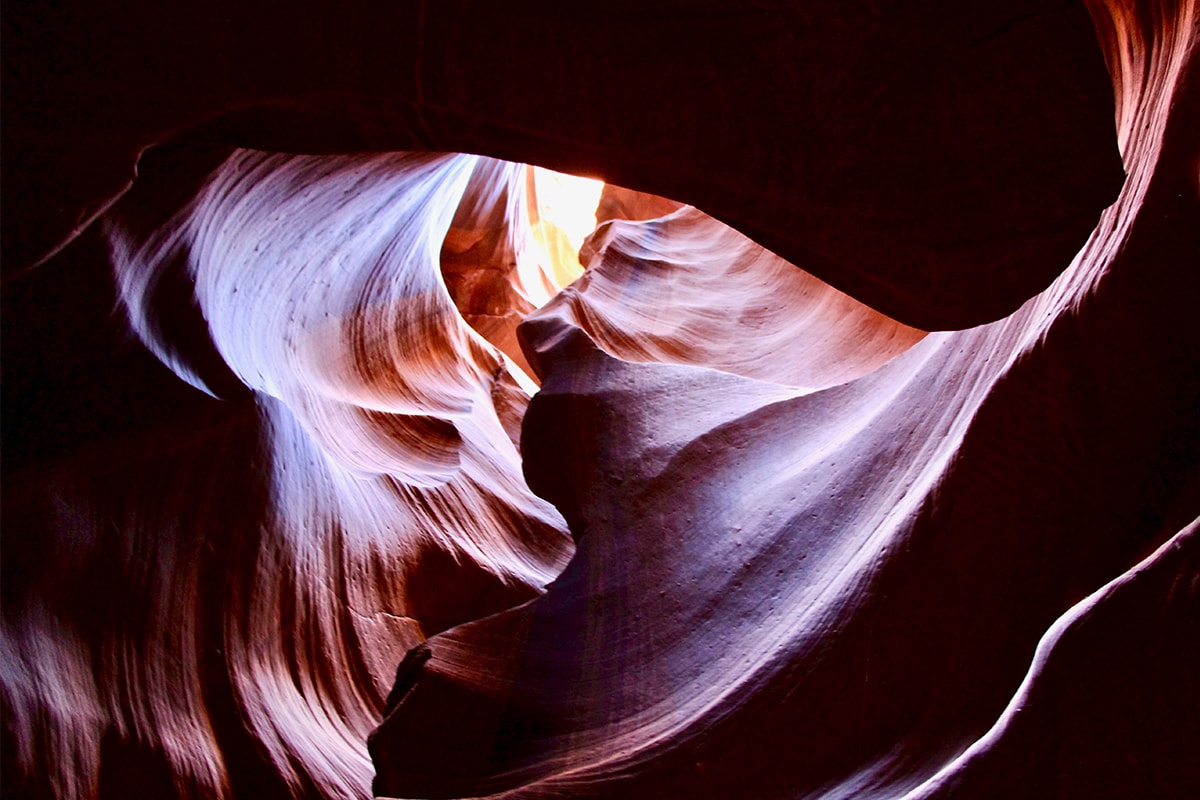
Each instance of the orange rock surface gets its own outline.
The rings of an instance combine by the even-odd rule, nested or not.
[[[952,798],[1196,797],[1200,792],[1200,324],[1196,254],[1200,252],[1200,103],[1195,0],[1095,0],[1083,6],[1016,0],[969,8],[957,3],[444,3],[208,7],[202,15],[147,3],[4,9],[3,505],[0,776],[4,797]],[[577,255],[586,272],[569,284],[568,233],[547,217],[528,163],[604,179],[593,230]]]

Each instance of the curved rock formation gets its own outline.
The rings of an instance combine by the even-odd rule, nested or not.
[[[116,414],[133,416],[140,396],[157,410],[149,431],[66,431],[72,449],[49,464],[21,463],[39,455],[39,441],[18,442],[17,477],[5,485],[5,793],[34,789],[59,798],[137,794],[150,762],[186,795],[285,796],[296,790],[331,797],[364,797],[373,771],[364,751],[401,655],[427,635],[530,598],[562,568],[571,551],[559,515],[525,487],[515,443],[528,397],[514,376],[516,368],[463,323],[440,277],[439,252],[469,178],[480,171],[477,157],[391,154],[332,158],[235,151],[217,164],[185,152],[160,154],[140,183],[103,218],[118,301],[140,343],[171,371],[103,361],[77,364],[87,390],[101,369],[120,375],[110,398]],[[6,290],[6,303],[50,302],[47,313],[66,316],[77,309],[27,282]],[[128,351],[104,325],[89,319],[73,336],[105,336],[113,353]],[[211,168],[192,196],[178,196],[185,172]],[[104,318],[102,296],[76,303]],[[35,375],[54,371],[25,360],[16,361]],[[80,246],[80,271],[98,266]],[[89,412],[68,404],[67,417]]]
[[[623,360],[701,366],[795,387],[826,388],[870,372],[919,340],[924,334],[884,316],[786,262],[736,232],[689,206],[648,221],[607,220],[585,244],[586,273],[554,299],[555,308],[607,353]]]
[[[1200,793],[1200,554],[1200,330],[1195,254],[1200,251],[1200,103],[1195,0],[1100,0],[1082,5],[1016,0],[965,10],[960,4],[733,2],[482,5],[453,1],[344,7],[212,7],[194,18],[153,4],[4,9],[3,561],[0,684],[4,797],[481,797],[705,798],[1192,797]],[[531,254],[528,170],[522,161],[609,179],[583,259],[589,271],[535,312],[556,286],[554,270]]]
[[[1193,716],[1160,712],[1150,726],[1163,737],[1135,734],[1138,706],[1119,696],[1108,716],[1119,744],[1089,728],[1090,715],[1045,713],[1045,666],[1034,666],[1030,711],[1020,697],[986,736],[1020,682],[1038,639],[1055,618],[1090,619],[1105,633],[1128,631],[1129,621],[1110,622],[1116,590],[1067,612],[1091,588],[1120,573],[1196,514],[1197,328],[1160,253],[1196,252],[1194,235],[1161,220],[1195,218],[1195,115],[1165,110],[1188,96],[1194,19],[1188,7],[1159,25],[1150,54],[1135,40],[1115,40],[1111,58],[1121,88],[1133,67],[1155,77],[1154,90],[1124,96],[1121,120],[1131,181],[1066,274],[1008,319],[968,331],[932,336],[886,366],[822,391],[788,391],[752,373],[756,348],[779,351],[769,323],[761,333],[733,325],[751,366],[740,378],[702,370],[628,363],[672,348],[612,346],[617,331],[639,331],[637,305],[609,298],[609,282],[633,295],[657,268],[654,226],[614,255],[632,262],[620,281],[600,270],[598,291],[585,280],[524,324],[531,358],[545,381],[526,418],[523,440],[529,484],[565,513],[577,541],[577,554],[546,595],[510,612],[456,628],[423,644],[421,665],[405,669],[373,746],[381,795],[471,797],[523,787],[516,796],[646,797],[945,796],[1028,796],[1054,785],[1056,796],[1094,796],[1138,790],[1183,797],[1198,786],[1188,753],[1199,741]],[[1165,648],[1142,679],[1171,676],[1160,688],[1139,690],[1148,710],[1176,700],[1195,711],[1197,656],[1194,536],[1182,533],[1142,576],[1117,583],[1151,586],[1125,612],[1173,619],[1144,633]],[[1055,679],[1082,692],[1115,681],[1077,656],[1055,656],[1071,640],[1050,638],[1048,662],[1095,671]],[[706,300],[738,321],[747,292],[708,290]],[[1115,661],[1146,668],[1139,653],[1106,652]],[[1062,748],[1058,758],[1036,751],[1040,742]],[[680,278],[690,291],[703,292],[700,280]]]
[[[464,0],[406,0],[381,6],[265,3],[250,11],[230,1],[191,15],[144,1],[100,8],[84,2],[49,14],[30,7],[5,11],[9,87],[4,96],[6,153],[21,169],[4,173],[6,270],[18,269],[60,246],[130,185],[141,151],[181,130],[201,128],[212,139],[260,149],[311,152],[417,149],[477,153],[582,174],[687,202],[730,224],[797,265],[904,323],[924,328],[960,328],[1004,317],[1061,272],[1121,185],[1121,165],[1112,135],[1110,86],[1087,13],[1080,5],[1042,0],[1012,0],[967,7],[949,0],[920,4],[891,0],[862,4],[732,0],[574,3],[567,9],[535,0],[484,6]]]

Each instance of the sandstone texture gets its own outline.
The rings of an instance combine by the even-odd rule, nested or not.
[[[650,2],[214,5],[188,12],[146,3],[4,8],[3,335],[3,533],[0,631],[1,789],[5,798],[1012,798],[1189,798],[1200,796],[1200,92],[1200,8],[1194,0],[956,3]],[[542,210],[532,164],[604,179],[593,232],[576,255]]]

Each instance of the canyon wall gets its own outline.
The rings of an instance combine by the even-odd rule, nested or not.
[[[1193,797],[1200,789],[1200,550],[1200,279],[1200,113],[1194,1],[1076,3],[1009,2],[970,12],[954,4],[840,3],[391,4],[388,8],[265,5],[184,14],[152,6],[4,9],[2,772],[5,797],[1121,797]],[[535,220],[525,162],[610,180],[579,280],[564,288],[527,245]]]

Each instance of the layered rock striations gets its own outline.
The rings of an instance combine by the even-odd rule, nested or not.
[[[747,251],[716,246],[699,272],[721,275],[706,292],[684,259],[661,256],[668,247],[694,254],[698,237],[656,240],[687,213],[596,234],[594,270],[524,322],[521,333],[543,386],[526,415],[522,445],[529,485],[563,511],[578,546],[574,558],[543,598],[429,639],[372,741],[379,793],[391,796],[798,797],[1188,796],[1195,788],[1197,634],[1196,510],[1197,328],[1166,253],[1196,253],[1194,176],[1196,129],[1189,107],[1188,63],[1192,18],[1186,15],[1159,30],[1158,47],[1143,67],[1163,82],[1155,92],[1130,92],[1121,108],[1129,183],[1065,274],[1009,318],[968,330],[899,340],[896,327],[850,316],[867,355],[903,353],[833,379],[782,377],[792,355],[817,370],[800,332],[810,307],[795,297],[785,323],[763,319],[764,297],[789,298],[766,268],[740,292],[729,259]],[[744,369],[726,367],[721,347],[696,334],[721,316],[746,359]],[[668,319],[622,296],[649,296],[661,270],[663,296],[679,299]],[[775,354],[771,370],[756,371],[758,349]],[[836,350],[838,326],[817,323]]]
[[[485,6],[463,0],[405,1],[378,7],[224,3],[188,13],[138,1],[114,7],[70,3],[53,13],[23,7],[7,9],[5,148],[21,169],[4,173],[7,271],[44,259],[130,185],[142,150],[181,131],[245,147],[308,153],[415,149],[475,153],[586,175],[696,205],[815,275],[905,324],[928,329],[963,328],[1007,315],[1061,272],[1120,188],[1122,166],[1113,140],[1111,86],[1087,11],[1078,3],[1014,0],[969,7],[947,0],[920,5],[894,0],[866,4],[775,2],[584,2],[561,8],[536,0]]]
[[[5,9],[3,613],[0,646],[5,797],[480,797],[705,798],[1194,797],[1200,790],[1200,567],[1200,329],[1194,261],[1200,245],[1196,3],[1112,0],[1080,6],[1013,2],[969,12],[952,4],[609,4],[605,8],[398,3],[383,9],[268,9],[193,19],[158,9]],[[566,289],[550,255],[528,166],[570,168],[610,180],[580,258],[587,271]]]
[[[93,397],[67,402],[64,414],[86,418],[89,402],[112,403],[111,415],[137,417],[142,401],[154,406],[153,420],[112,432],[84,422],[49,420],[70,445],[48,463],[39,462],[39,431],[20,440],[5,490],[5,787],[63,797],[170,792],[204,795],[366,797],[373,770],[364,750],[403,652],[437,631],[531,598],[564,567],[571,550],[559,513],[525,487],[515,442],[528,398],[512,362],[466,325],[441,279],[441,244],[480,160],[473,156],[388,155],[331,157],[276,155],[242,150],[212,164],[188,151],[167,153],[101,221],[101,231],[64,253],[60,277],[112,264],[116,305],[154,365],[121,338],[104,295],[63,298],[29,280],[6,290],[6,323],[25,303],[46,302],[45,314],[84,317],[72,334],[104,340],[77,368]],[[38,342],[15,361],[36,376],[54,375],[55,365],[36,362]],[[196,167],[210,168],[192,194],[180,198],[177,180]],[[38,416],[37,408],[6,407],[6,419]],[[166,785],[142,786],[152,763]]]

